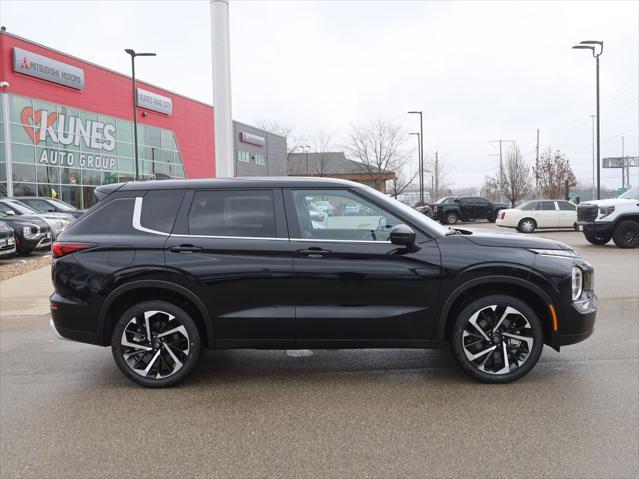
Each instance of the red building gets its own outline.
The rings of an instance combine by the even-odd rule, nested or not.
[[[127,76],[54,50],[5,32],[0,32],[0,190],[10,196],[33,195],[54,196],[80,207],[89,207],[93,202],[93,189],[102,184],[132,180],[135,172],[133,139],[133,98],[131,78]],[[149,179],[160,173],[175,177],[215,177],[213,133],[213,107],[203,103],[140,81],[138,85],[138,107],[137,111],[140,179]]]

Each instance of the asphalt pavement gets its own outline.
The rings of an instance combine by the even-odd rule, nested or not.
[[[207,351],[192,376],[181,386],[166,390],[147,390],[126,381],[114,364],[109,349],[54,339],[48,329],[48,315],[2,315],[0,326],[0,476],[5,477],[236,477],[588,477],[639,477],[639,251],[589,245],[578,232],[553,232],[540,234],[570,243],[595,267],[600,309],[594,335],[585,342],[562,349],[560,354],[546,347],[538,365],[525,378],[507,385],[487,385],[474,382],[459,370],[446,351],[396,350],[356,350],[314,351],[312,355],[292,355],[282,351]],[[471,224],[471,228],[497,229],[493,224]],[[46,271],[30,282],[49,280]]]

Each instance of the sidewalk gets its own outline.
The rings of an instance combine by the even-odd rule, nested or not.
[[[53,293],[53,288],[51,280],[51,267],[47,266],[7,280],[0,283],[0,315],[4,317],[11,316],[31,316],[49,314],[49,296]]]

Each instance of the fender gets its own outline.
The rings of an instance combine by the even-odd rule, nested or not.
[[[494,276],[487,276],[470,280],[457,287],[449,296],[441,309],[437,324],[437,339],[444,342],[445,329],[447,317],[453,304],[459,296],[469,289],[481,284],[494,283],[506,283],[521,286],[533,292],[543,300],[546,305],[550,304],[554,304],[546,292],[542,288],[527,280],[510,276],[492,275]]]
[[[194,304],[204,321],[209,347],[214,346],[214,331],[212,321],[207,309],[204,304],[197,295],[188,289],[170,282],[159,280],[137,280],[125,284],[118,287],[109,294],[105,300],[100,310],[98,321],[98,338],[103,338],[107,312],[116,299],[127,292],[137,289],[146,288],[152,288],[168,290],[179,294],[185,297]]]

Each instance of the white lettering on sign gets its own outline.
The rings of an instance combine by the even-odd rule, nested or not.
[[[137,100],[139,108],[141,107],[158,112],[169,115],[172,113],[172,102],[171,98],[160,95],[140,88],[137,88],[138,99]]]

